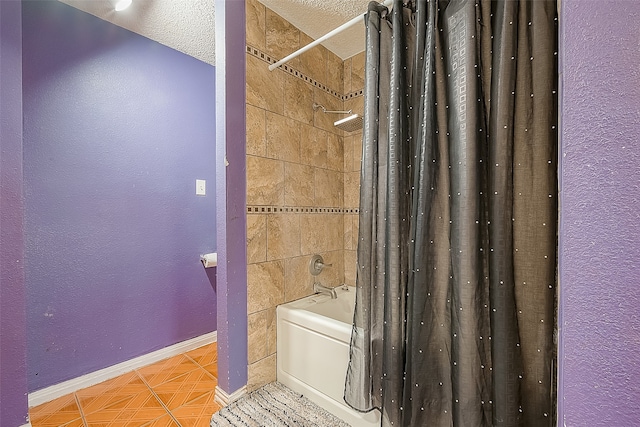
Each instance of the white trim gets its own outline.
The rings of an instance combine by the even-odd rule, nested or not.
[[[215,393],[214,398],[215,402],[224,407],[225,406],[234,401],[245,395],[247,392],[246,386],[243,387],[230,394],[229,394],[217,385],[215,389]]]
[[[175,344],[103,369],[27,394],[29,407],[33,407],[50,401],[62,396],[116,377],[159,361],[212,343],[217,341],[217,330],[209,333],[184,341]]]
[[[303,47],[294,52],[273,64],[269,65],[268,69],[272,71],[281,65],[287,62],[328,39],[340,33],[348,28],[361,22],[367,12],[366,12],[359,15],[328,33]],[[387,7],[393,3],[393,0],[386,0],[381,4]]]
[[[31,423],[29,422],[20,426],[18,427],[32,427]]]

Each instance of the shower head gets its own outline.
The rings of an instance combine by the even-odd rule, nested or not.
[[[345,118],[334,122],[334,126],[344,131],[349,132],[353,132],[358,130],[362,130],[363,124],[363,118],[357,114],[353,114]],[[314,103],[313,106],[314,112],[318,109],[322,109],[323,113],[340,114],[351,114],[353,110],[336,110],[332,111],[328,110],[321,104]]]
[[[334,126],[344,131],[348,132],[352,132],[362,130],[363,126],[363,118],[357,114],[354,114],[350,116],[340,120],[334,122]]]

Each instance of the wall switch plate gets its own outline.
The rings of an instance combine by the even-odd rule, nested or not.
[[[202,196],[206,195],[206,180],[204,180],[196,179],[196,195],[200,195]]]

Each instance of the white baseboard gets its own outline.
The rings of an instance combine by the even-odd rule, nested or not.
[[[230,394],[226,392],[217,385],[215,391],[214,399],[216,403],[217,403],[223,407],[245,395],[247,391],[246,386],[243,387]]]
[[[31,423],[29,423],[31,422],[24,424],[18,427],[32,427]]]
[[[33,407],[50,401],[62,396],[116,377],[159,361],[212,343],[217,341],[217,330],[213,332],[199,336],[123,362],[52,386],[29,393],[28,398],[29,407]]]

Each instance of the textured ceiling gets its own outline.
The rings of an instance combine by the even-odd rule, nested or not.
[[[215,41],[214,0],[134,0],[131,7],[122,12],[115,12],[109,0],[58,0],[67,4],[192,56],[215,66]],[[315,40],[366,11],[370,0],[258,0],[263,4],[283,17]],[[322,44],[341,58],[346,59],[364,50],[365,38],[365,31],[363,22],[344,31]]]
[[[311,37],[317,39],[351,19],[367,11],[369,0],[258,0],[263,4],[290,22]],[[326,41],[322,44],[341,58],[346,59],[364,50],[365,42],[365,30],[363,22],[346,30]]]
[[[215,41],[214,0],[134,0],[129,8],[121,12],[115,12],[112,3],[107,0],[59,0],[62,2],[98,17],[201,60],[215,66]]]

